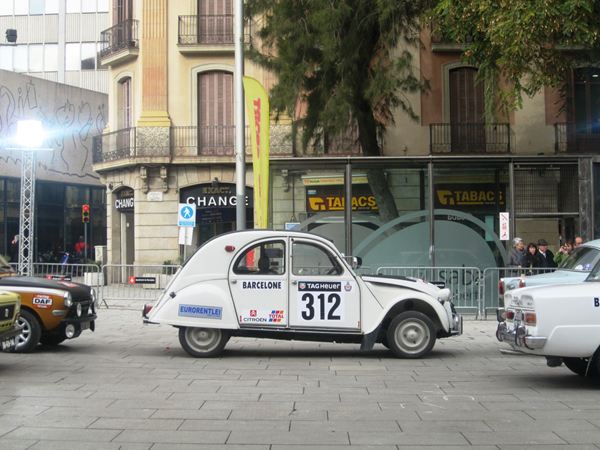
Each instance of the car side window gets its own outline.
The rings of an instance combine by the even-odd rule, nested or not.
[[[252,275],[281,275],[285,273],[285,243],[282,241],[270,241],[266,242],[262,242],[251,247],[242,253],[235,262],[233,272],[237,274]]]
[[[312,276],[325,275],[342,275],[343,269],[338,262],[333,254],[321,247],[311,244],[300,242],[294,242],[292,246],[292,273],[295,275],[308,275]]]

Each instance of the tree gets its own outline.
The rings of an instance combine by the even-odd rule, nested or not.
[[[405,94],[423,89],[424,84],[413,70],[411,53],[407,50],[398,50],[398,44],[418,45],[418,19],[430,4],[422,0],[246,0],[246,17],[255,19],[257,41],[251,42],[248,54],[250,58],[276,75],[277,81],[270,92],[272,109],[297,117],[297,104],[304,107],[298,122],[301,128],[303,150],[314,139],[325,135],[340,135],[350,126],[357,126],[358,140],[364,156],[380,156],[382,152],[377,136],[393,123],[393,110],[399,108],[416,119],[416,115]],[[368,180],[379,207],[379,213],[382,221],[389,221],[399,215],[382,170],[368,170]]]
[[[600,43],[600,1],[596,0],[440,0],[429,13],[434,32],[454,42],[467,43],[463,56],[465,61],[477,67],[479,79],[485,82],[486,114],[492,118],[496,109],[512,110],[521,107],[523,94],[532,96],[545,86],[562,87],[573,64],[579,61],[594,60]]]

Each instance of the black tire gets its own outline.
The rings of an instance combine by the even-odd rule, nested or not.
[[[386,335],[388,344],[390,349],[396,356],[404,358],[419,358],[430,352],[434,345],[436,340],[436,329],[432,320],[426,315],[417,311],[406,311],[394,317],[388,326]]]
[[[52,334],[43,334],[40,340],[40,343],[44,345],[50,346],[54,346],[58,345],[63,342],[66,338],[66,336],[59,334],[56,333]]]
[[[25,309],[21,309],[20,316],[17,322],[22,328],[21,334],[16,337],[16,344],[12,352],[23,353],[27,353],[33,351],[37,346],[41,337],[42,331],[40,323],[37,317],[31,312]]]
[[[189,355],[196,357],[213,357],[220,354],[229,340],[229,335],[226,330],[202,328],[188,327],[181,327],[179,330],[179,340],[182,347]]]
[[[598,371],[597,367],[593,363],[590,367],[588,372],[588,358],[563,358],[563,361],[566,367],[574,373],[583,377],[594,377],[598,376]]]

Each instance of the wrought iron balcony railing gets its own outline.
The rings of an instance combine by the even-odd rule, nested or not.
[[[129,19],[115,25],[108,29],[101,32],[100,47],[99,54],[100,58],[106,57],[125,49],[138,48],[139,44],[138,37],[138,21],[133,19]]]
[[[574,123],[554,123],[555,135],[555,149],[556,153],[595,153],[600,151],[600,128],[595,128],[591,126],[579,126]]]
[[[233,14],[224,14],[222,15],[197,15],[179,16],[178,25],[178,43],[181,45],[191,45],[206,44],[210,45],[229,44],[234,44],[233,23]]]
[[[506,123],[439,123],[437,124],[430,124],[430,152],[433,154],[446,153],[455,154],[510,153],[511,149],[510,142],[510,124]]]

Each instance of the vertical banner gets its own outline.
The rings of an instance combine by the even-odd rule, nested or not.
[[[499,226],[500,230],[499,237],[501,241],[506,241],[510,239],[510,216],[508,212],[499,212]]]
[[[254,228],[268,228],[268,201],[269,179],[269,158],[270,136],[270,117],[268,96],[263,86],[254,78],[243,76],[247,117],[249,122],[252,153],[254,181]]]

